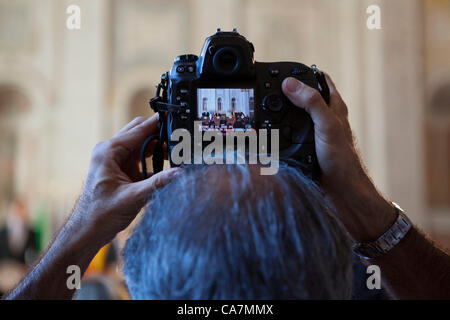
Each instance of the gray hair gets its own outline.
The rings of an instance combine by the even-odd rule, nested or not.
[[[280,164],[279,172],[272,176],[260,176],[258,166],[240,165],[215,165],[186,167],[183,174],[161,190],[155,192],[142,219],[127,242],[124,252],[124,273],[131,297],[135,299],[338,299],[349,298],[351,291],[351,270],[352,258],[349,239],[335,218],[332,210],[317,185],[294,167]]]

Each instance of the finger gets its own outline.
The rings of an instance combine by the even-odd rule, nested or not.
[[[142,146],[139,146],[139,148],[137,148],[130,153],[128,157],[127,161],[136,162],[140,163],[141,155],[141,150]],[[151,157],[154,153],[157,143],[157,141],[156,140],[152,140],[147,146],[145,152],[145,158],[147,158]]]
[[[134,119],[126,125],[120,130],[117,132],[115,136],[118,136],[126,132],[134,127],[148,119],[144,118],[146,117],[137,117]]]
[[[316,129],[323,131],[325,131],[335,120],[333,113],[320,95],[319,91],[309,86],[294,78],[290,77],[284,80],[282,84],[282,89],[284,93],[292,103],[298,107],[302,108],[309,113],[314,123]]]
[[[348,110],[346,105],[336,87],[330,76],[326,73],[324,73],[330,92],[330,107],[341,116],[347,117],[348,113]]]
[[[136,182],[142,180],[142,175],[139,164],[140,162],[135,159],[129,159],[122,167],[122,171],[132,180],[130,181]]]
[[[145,140],[150,136],[158,133],[158,124],[159,116],[155,115],[141,123],[135,126],[122,134],[111,139],[111,144],[125,148],[132,151],[137,149],[141,147]]]
[[[163,146],[164,160],[169,160],[169,154],[167,144],[164,143]]]
[[[150,178],[131,184],[130,187],[131,194],[135,195],[137,201],[143,201],[147,200],[154,191],[162,188],[172,181],[172,180],[182,173],[182,169],[178,167],[174,168],[171,168],[152,175]]]

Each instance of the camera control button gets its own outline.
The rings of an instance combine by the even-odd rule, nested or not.
[[[187,88],[185,87],[181,87],[178,89],[178,93],[182,96],[186,96],[189,92]]]
[[[175,60],[175,62],[180,62],[184,63],[189,62],[194,62],[198,60],[198,56],[197,56],[193,54],[185,54],[178,56]]]
[[[264,129],[271,129],[272,125],[269,120],[263,120],[265,121],[261,124],[261,128]]]
[[[181,66],[177,66],[176,71],[179,73],[183,73],[185,71],[185,67],[180,65]]]
[[[269,82],[265,82],[264,85],[265,89],[270,89],[271,87],[271,83]]]
[[[279,74],[279,70],[277,69],[269,69],[269,75],[273,77],[277,77]]]
[[[291,75],[301,75],[305,73],[306,71],[305,69],[299,68],[295,68],[291,70]]]
[[[273,112],[278,112],[282,109],[283,105],[282,99],[280,95],[276,94],[270,94],[266,96],[265,96],[263,100],[262,105],[264,110],[268,110],[267,109]]]
[[[194,66],[189,66],[188,65],[187,70],[189,73],[193,73],[195,70]]]

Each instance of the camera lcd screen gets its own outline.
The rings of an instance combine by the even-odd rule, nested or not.
[[[228,131],[244,131],[254,128],[254,90],[251,88],[199,88],[197,91],[197,119],[202,121],[202,131],[215,130],[219,130],[225,133]]]

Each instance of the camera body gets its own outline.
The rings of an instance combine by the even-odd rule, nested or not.
[[[258,129],[279,129],[279,152],[280,158],[296,160],[306,175],[314,177],[319,173],[315,150],[313,121],[305,111],[293,105],[282,93],[282,81],[287,77],[293,77],[320,91],[327,104],[330,95],[323,74],[313,66],[312,68],[300,63],[292,62],[280,62],[264,63],[254,61],[254,45],[234,29],[231,33],[218,30],[215,34],[207,38],[199,56],[188,54],[177,57],[170,72],[163,74],[156,97],[149,103],[156,112],[167,112],[166,122],[162,124],[162,137],[168,147],[169,157],[174,146],[178,143],[171,140],[172,131],[181,128],[186,129],[192,134],[199,128],[194,128],[194,121],[202,121],[202,131],[219,130],[223,132],[238,130]]]

